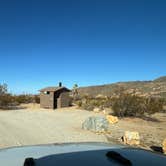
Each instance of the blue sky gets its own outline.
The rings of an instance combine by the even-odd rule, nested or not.
[[[20,0],[6,0],[0,3],[0,83],[6,82],[9,86],[11,92],[16,93],[37,93],[37,90],[43,87],[51,85],[57,85],[60,80],[64,85],[70,88],[76,83],[80,86],[103,84],[120,81],[139,80],[150,80],[166,74],[166,0],[85,0],[30,0],[26,1]]]

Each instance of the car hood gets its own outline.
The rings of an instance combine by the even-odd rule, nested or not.
[[[9,148],[0,150],[0,161],[1,165],[6,166],[23,166],[23,164],[26,158],[34,158],[36,161],[36,166],[48,166],[59,165],[63,166],[68,165],[90,165],[94,164],[97,165],[101,165],[101,164],[106,166],[111,164],[114,165],[119,165],[119,163],[114,161],[115,160],[110,160],[106,157],[106,153],[110,151],[113,151],[119,153],[132,162],[132,165],[158,165],[165,166],[166,164],[166,158],[165,156],[140,149],[131,148],[118,145],[114,145],[103,143],[67,143],[65,144],[57,144],[43,145],[29,146]]]

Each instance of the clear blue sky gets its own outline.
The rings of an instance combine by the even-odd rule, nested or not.
[[[92,85],[110,83],[119,81],[138,80],[150,80],[166,74],[166,0],[25,0],[6,0],[0,2],[0,83],[7,82],[11,92],[16,93],[28,92],[31,93],[36,93],[39,88],[51,85],[56,85],[61,80],[65,86],[70,88],[76,83],[80,86]]]

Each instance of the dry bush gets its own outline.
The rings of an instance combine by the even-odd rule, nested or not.
[[[76,104],[80,107],[86,110],[93,111],[93,109],[97,107],[98,109],[99,107],[101,111],[102,110],[105,108],[109,108],[111,105],[111,98],[107,98],[103,97],[104,98],[100,97],[102,98],[95,98],[91,96],[87,96],[87,95],[83,97],[81,97],[83,98],[78,100],[74,102],[76,103],[74,104]]]
[[[150,98],[146,100],[146,109],[148,114],[153,114],[157,112],[163,112],[164,104],[164,100],[159,98]]]
[[[100,109],[100,110],[104,110],[106,108],[112,108],[115,115],[121,117],[143,117],[148,114],[149,115],[157,112],[161,112],[165,109],[163,109],[164,104],[164,100],[160,98],[150,98],[142,97],[130,94],[121,93],[119,97],[113,97],[115,98],[107,97],[96,98],[87,95],[76,101],[75,102],[79,107],[84,109],[86,110],[93,111],[96,107]]]
[[[34,102],[38,104],[40,103],[40,96],[38,95],[34,95]]]
[[[29,104],[27,103],[32,103],[34,99],[33,98],[31,95],[23,94],[21,95],[19,95],[15,96],[15,101],[19,103],[19,104],[24,103]]]
[[[15,102],[16,102],[20,104],[21,104],[36,103],[38,103],[36,104],[40,103],[40,99],[39,95],[34,95],[26,94],[22,94],[20,95],[14,96],[15,100]]]
[[[0,84],[0,109],[5,109],[12,108],[19,105],[19,104],[26,103],[40,103],[40,99],[39,95],[33,95],[25,94],[17,95],[13,95],[9,93],[8,94],[8,89],[7,84]]]
[[[0,84],[0,108],[3,109],[7,109],[8,107],[17,105],[17,102],[16,104],[13,97],[10,93],[9,95],[7,88],[8,90],[7,85],[8,84]]]
[[[0,95],[0,108],[2,109],[6,109],[12,106],[16,106],[17,104],[14,100],[12,95],[10,94],[2,94],[4,95]]]
[[[163,109],[164,103],[162,99],[156,98],[150,98],[140,97],[135,95],[127,94],[123,94],[118,97],[120,98],[115,99],[112,107],[115,115],[121,117],[142,117],[146,115],[147,114],[149,115],[154,113],[163,111]]]

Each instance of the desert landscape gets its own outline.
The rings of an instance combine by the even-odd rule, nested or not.
[[[78,87],[76,84],[71,90],[63,86],[60,81],[59,86],[50,87],[46,87],[40,90],[40,94],[23,94],[15,95],[8,92],[8,86],[5,84],[0,85],[0,131],[1,135],[0,140],[0,149],[17,146],[62,143],[95,142],[106,142],[112,144],[123,145],[142,148],[155,151],[166,153],[166,134],[165,130],[166,122],[166,106],[165,89],[166,77],[161,77],[153,81],[116,83],[110,85],[86,87]]]
[[[82,110],[76,107],[77,106],[64,108],[52,110],[40,108],[39,104],[23,104],[15,110],[10,110],[0,111],[0,131],[1,135],[0,140],[0,148],[4,148],[16,146],[43,144],[74,142],[108,142],[114,144],[123,144],[121,141],[121,137],[124,135],[125,131],[137,131],[140,136],[140,144],[135,147],[139,147],[152,150],[153,147],[162,147],[162,142],[166,136],[165,128],[166,124],[166,113],[156,113],[151,118],[156,120],[145,120],[138,118],[119,118],[118,122],[114,124],[110,124],[110,133],[97,133],[82,129],[82,125],[85,120],[89,117],[105,117],[106,115],[101,112],[95,113],[97,112]]]
[[[161,165],[166,166],[166,1],[151,1],[145,0],[141,1],[123,0],[65,0],[61,1],[55,0],[30,1],[12,0],[1,1],[0,7],[1,19],[0,36],[0,158],[0,166],[15,166],[22,165],[26,166],[43,165],[51,166],[56,165],[91,165],[125,165],[129,166],[134,165]]]

